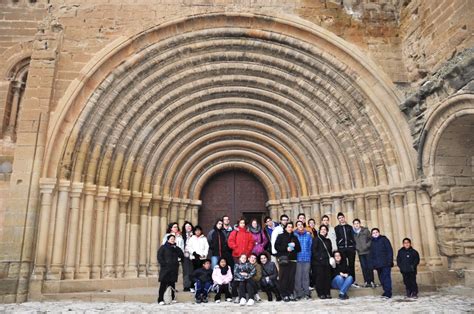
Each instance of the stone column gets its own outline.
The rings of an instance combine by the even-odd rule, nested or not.
[[[306,217],[306,221],[311,218],[312,218],[311,213],[311,205],[310,198],[308,197],[302,197],[300,202],[301,206],[301,212],[303,212],[304,213]]]
[[[279,202],[274,200],[271,200],[266,203],[266,207],[268,208],[270,217],[275,221],[278,221],[279,217],[278,212],[278,208]]]
[[[426,265],[425,261],[423,257],[426,255],[423,249],[421,238],[421,233],[417,203],[415,189],[411,189],[406,192],[407,202],[408,214],[410,222],[412,238],[412,243],[417,249],[420,254],[420,265]]]
[[[286,199],[281,201],[283,209],[283,214],[286,214],[289,218],[289,220],[293,220],[293,208],[291,203]]]
[[[175,199],[174,198],[171,202],[170,208],[169,215],[170,218],[169,223],[174,223],[174,222],[178,223],[178,218],[179,204],[179,200]]]
[[[118,234],[117,255],[116,270],[116,274],[117,278],[121,278],[124,276],[125,264],[126,240],[126,228],[127,214],[128,204],[131,194],[131,192],[127,190],[121,190],[119,200],[119,213]]]
[[[316,226],[319,226],[321,221],[321,209],[320,202],[319,198],[315,198],[311,197],[311,203],[312,201],[311,208],[311,216],[314,220],[315,218]]]
[[[189,201],[184,201],[184,200],[179,204],[178,211],[178,225],[179,225],[181,229],[181,227],[184,223],[185,219],[186,210],[189,204]]]
[[[170,203],[171,203],[171,199],[167,198],[163,198],[161,199],[160,218],[160,236],[159,240],[160,244],[166,232],[168,225],[168,214]],[[193,222],[192,220],[193,225],[197,224],[198,217],[197,216],[193,217]]]
[[[14,81],[10,84],[12,84],[12,89],[13,95],[11,105],[10,120],[9,118],[8,124],[5,131],[5,135],[13,138],[15,133],[16,126],[18,119],[18,113],[20,108],[19,108],[21,100],[21,91],[24,87],[22,82],[18,81]]]
[[[63,266],[64,260],[64,243],[66,238],[65,234],[67,217],[67,212],[69,196],[70,185],[70,181],[66,180],[60,180],[58,186],[58,194],[57,205],[55,229],[53,240],[51,267],[48,272],[47,278],[51,280],[57,280],[61,279],[62,275]]]
[[[76,182],[72,183],[70,196],[71,200],[70,211],[69,228],[67,240],[67,245],[66,258],[64,272],[64,277],[69,280],[74,279],[75,273],[76,259],[78,238],[80,199],[84,185],[83,183]]]
[[[337,222],[336,224],[337,218],[337,214],[340,212],[342,212],[342,202],[340,197],[334,197],[333,200],[333,217],[335,220],[333,224],[334,224],[334,226],[338,224]]]
[[[151,233],[150,256],[150,264],[149,271],[151,275],[156,276],[158,272],[158,263],[156,258],[156,254],[158,249],[160,245],[160,234],[159,230],[160,226],[160,200],[156,199],[152,199],[151,226]]]
[[[337,223],[335,219],[333,222],[333,217],[332,212],[333,204],[332,200],[328,199],[323,199],[322,201],[322,205],[323,211],[322,209],[323,216],[326,215],[329,217],[330,221],[330,225],[337,225]]]
[[[392,229],[390,207],[390,201],[388,192],[381,192],[380,194],[381,208],[381,213],[383,228],[383,230],[381,230],[381,234],[386,235],[393,244],[394,239]]]
[[[137,277],[138,273],[138,240],[139,242],[138,234],[140,219],[140,204],[142,193],[134,191],[132,194],[132,199],[130,219],[130,235],[128,257],[128,261],[125,273],[126,277]]]
[[[189,209],[191,212],[191,217],[192,217],[191,221],[193,225],[196,225],[198,222],[198,215],[200,204],[201,203],[195,203],[194,201],[190,204]]]
[[[81,238],[80,254],[79,265],[79,270],[75,276],[79,279],[90,279],[91,255],[91,238],[93,218],[94,197],[96,193],[96,186],[91,184],[86,184],[84,187],[84,192],[85,196],[83,214],[83,224]]]
[[[138,273],[139,277],[146,277],[147,273],[147,249],[148,217],[148,213],[152,194],[148,193],[144,193],[140,202],[140,232],[139,255],[139,262]]]
[[[115,259],[116,246],[117,234],[116,230],[119,205],[120,190],[117,188],[110,188],[108,196],[109,197],[108,208],[108,214],[106,228],[105,256],[104,269],[104,278],[113,278],[116,276]]]
[[[46,178],[40,178],[40,193],[42,194],[41,201],[41,210],[39,220],[38,240],[36,250],[36,254],[34,270],[32,275],[33,279],[43,279],[46,273],[47,243],[50,219],[52,204],[52,195],[55,188],[56,183],[56,179]]]
[[[104,225],[104,213],[105,203],[109,188],[104,186],[99,186],[96,198],[96,222],[95,229],[93,259],[92,272],[91,276],[96,279],[101,277],[102,263],[102,249]]]
[[[428,240],[429,255],[429,259],[428,266],[435,268],[442,266],[442,262],[438,252],[437,242],[437,238],[435,232],[435,228],[430,198],[426,191],[418,191],[421,200],[423,215],[425,219],[426,228],[427,232],[427,237],[424,238]]]
[[[378,198],[377,194],[373,193],[366,195],[367,200],[369,209],[368,207],[367,212],[371,215],[367,215],[367,220],[368,220],[367,224],[370,228],[374,228],[375,227],[380,228],[382,227],[378,219]]]
[[[351,197],[347,197],[343,199],[344,203],[344,208],[346,213],[345,215],[348,223],[352,225],[352,222],[355,217],[354,216],[354,198]]]
[[[363,195],[361,194],[359,194],[355,196],[355,212],[356,218],[360,219],[362,225],[367,227],[368,225],[365,208],[365,199]]]
[[[393,199],[395,210],[397,231],[398,235],[398,239],[394,239],[393,243],[394,247],[397,247],[397,244],[400,244],[402,239],[406,237],[407,236],[405,226],[405,222],[403,210],[404,198],[404,193],[402,192],[395,192],[391,194]]]

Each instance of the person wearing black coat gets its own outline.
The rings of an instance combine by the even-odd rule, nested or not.
[[[297,236],[293,234],[293,230],[294,226],[292,222],[288,222],[283,233],[276,238],[275,247],[276,253],[279,263],[279,290],[284,301],[287,302],[294,299],[293,293],[294,291],[297,260],[297,254],[302,250]],[[283,262],[284,259],[288,262]]]
[[[355,275],[355,264],[356,248],[356,244],[353,232],[352,226],[346,223],[345,217],[343,213],[339,212],[337,216],[339,223],[335,228],[337,248],[343,255],[347,260],[347,264],[349,268],[349,275],[353,278],[355,283],[356,278]]]
[[[372,266],[376,270],[384,291],[381,297],[392,298],[391,268],[393,267],[393,250],[390,242],[388,238],[380,234],[379,228],[374,228],[371,230],[372,238],[370,254],[370,261]]]
[[[182,259],[183,287],[183,291],[190,291],[193,285],[191,277],[193,270],[193,264],[189,257],[189,253],[184,251],[184,259]],[[190,221],[184,221],[182,229],[183,233],[182,235],[184,242],[184,247],[186,247],[187,242],[194,234],[194,227]]]
[[[223,230],[223,223],[221,219],[219,219],[214,226],[213,231],[209,232],[208,239],[209,245],[209,249],[211,256],[211,270],[217,265],[220,258],[224,258],[228,261],[232,259],[231,252],[227,244],[227,238]]]
[[[159,290],[158,303],[162,305],[164,304],[164,294],[168,286],[172,286],[172,295],[173,301],[175,298],[175,284],[178,279],[179,259],[183,260],[184,256],[183,252],[180,248],[176,246],[175,241],[175,236],[171,234],[167,236],[167,242],[160,247],[157,253],[157,259],[160,266],[160,271],[159,276],[160,286]]]
[[[331,272],[330,257],[332,257],[332,247],[331,240],[327,237],[328,231],[328,227],[325,225],[321,225],[319,229],[319,233],[314,237],[312,244],[312,272],[314,277],[314,281],[316,286],[316,291],[320,299],[324,299],[331,298],[330,292],[331,284]]]
[[[272,301],[273,297],[272,293],[274,293],[276,297],[276,301],[281,301],[281,296],[279,292],[277,282],[278,274],[278,270],[274,262],[270,261],[270,255],[268,252],[264,251],[259,257],[261,263],[262,271],[262,277],[260,280],[260,286],[262,290],[267,294],[268,301]]]
[[[406,296],[410,298],[417,298],[418,292],[418,288],[416,280],[417,267],[420,262],[419,254],[411,245],[411,241],[408,237],[403,240],[403,247],[399,249],[397,256],[397,264],[403,277],[403,281],[406,288]]]

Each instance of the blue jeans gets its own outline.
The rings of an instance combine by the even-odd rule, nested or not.
[[[213,268],[218,264],[219,260],[220,257],[218,256],[211,256],[211,269],[215,269]]]
[[[203,295],[201,296],[207,297],[207,296],[212,285],[212,281],[204,282],[203,284],[200,280],[196,280],[195,285],[195,295],[198,296]]]
[[[333,278],[332,283],[332,288],[337,289],[339,290],[339,294],[341,295],[345,295],[351,286],[353,282],[353,277],[349,275],[348,277],[342,277],[341,275],[337,275],[337,276]]]

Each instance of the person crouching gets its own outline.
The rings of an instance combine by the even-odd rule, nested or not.
[[[220,258],[217,265],[213,268],[212,278],[215,286],[217,286],[217,292],[215,296],[215,302],[220,304],[221,294],[224,293],[227,302],[232,301],[230,290],[230,284],[233,278],[230,266],[227,264],[227,260],[224,258]]]
[[[213,271],[211,269],[211,261],[207,258],[203,263],[201,268],[195,269],[192,275],[195,285],[195,299],[197,304],[202,302],[207,303],[208,301],[208,293],[212,285],[212,275]]]
[[[255,275],[256,271],[255,267],[249,263],[245,254],[242,254],[239,259],[239,263],[235,264],[234,271],[234,281],[236,282],[236,286],[238,290],[238,295],[240,302],[239,302],[241,306],[246,305],[254,305],[254,299],[255,291],[253,291],[253,286],[251,282],[251,278]],[[248,294],[248,300],[245,298]]]

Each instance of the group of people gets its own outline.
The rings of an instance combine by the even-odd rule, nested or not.
[[[220,303],[223,293],[226,301],[238,303],[242,305],[251,305],[260,300],[259,291],[266,293],[268,300],[283,301],[287,302],[311,298],[311,290],[315,289],[320,299],[331,299],[330,288],[337,289],[341,300],[349,299],[348,292],[351,287],[375,288],[374,270],[376,270],[383,289],[383,298],[392,298],[391,269],[394,265],[393,250],[389,239],[381,234],[378,228],[369,229],[362,226],[359,219],[353,219],[353,225],[348,224],[343,213],[337,213],[338,224],[333,228],[330,224],[330,218],[326,215],[322,217],[318,230],[314,219],[306,220],[305,213],[299,213],[296,222],[292,222],[287,215],[281,215],[279,223],[273,221],[272,217],[265,217],[263,227],[256,218],[248,224],[243,218],[233,227],[228,216],[218,219],[210,232],[205,236],[201,227],[186,221],[180,230],[177,223],[170,223],[157,256],[160,267],[159,279],[160,283],[158,302],[164,304],[163,296],[168,287],[172,288],[173,299],[180,261],[182,265],[184,291],[192,291],[195,295],[196,303],[207,303],[209,291],[215,292],[214,302]],[[407,297],[416,298],[418,293],[416,279],[417,267],[420,261],[418,252],[412,247],[410,238],[405,238],[397,256],[397,264],[403,276]],[[355,266],[356,253],[359,257],[364,283],[360,285],[356,283]]]

